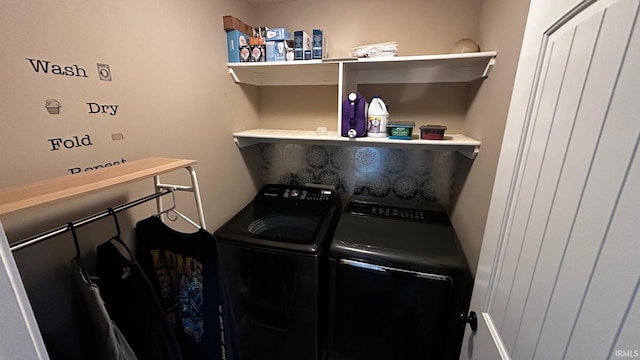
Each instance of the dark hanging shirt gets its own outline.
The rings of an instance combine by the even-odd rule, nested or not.
[[[183,360],[182,354],[176,338],[159,302],[154,289],[136,260],[123,256],[114,244],[115,240],[110,240],[97,247],[97,268],[100,279],[101,292],[104,299],[107,310],[126,338],[139,360]]]
[[[82,272],[80,264],[75,257],[71,262],[74,283],[83,301],[83,305],[81,309],[75,309],[80,312],[79,316],[85,323],[85,329],[93,330],[93,334],[86,336],[84,340],[89,341],[85,350],[90,350],[90,353],[85,354],[85,357],[98,360],[137,360],[136,356],[132,349],[116,324],[114,323],[106,309],[97,284],[94,282],[89,283]]]
[[[238,347],[232,346],[232,330],[226,326],[233,323],[228,318],[231,311],[225,311],[224,281],[221,282],[216,239],[203,228],[193,233],[183,233],[172,229],[155,216],[137,222],[138,259],[154,287],[166,315],[173,327],[185,359],[194,360],[236,360],[240,358],[232,352]]]

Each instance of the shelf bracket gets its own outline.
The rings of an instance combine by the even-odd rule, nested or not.
[[[495,64],[495,58],[491,58],[488,62],[482,75],[482,78],[487,78],[492,69]]]
[[[228,68],[228,72],[230,73],[233,78],[235,83],[240,83],[240,81],[238,77],[233,68]]]
[[[234,136],[234,142],[237,146],[239,148],[243,148],[264,142],[266,142],[262,139],[258,138],[257,139],[245,138]]]
[[[479,146],[459,146],[457,150],[460,153],[466,157],[470,159],[475,159],[479,152]]]

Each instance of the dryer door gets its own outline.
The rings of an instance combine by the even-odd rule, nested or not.
[[[342,259],[338,261],[335,278],[334,322],[329,341],[333,359],[402,359],[406,360],[431,359],[449,359],[451,352],[451,335],[447,334],[451,324],[453,311],[453,281],[450,276],[412,271],[373,264],[354,260]]]

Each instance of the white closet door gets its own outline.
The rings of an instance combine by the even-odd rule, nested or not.
[[[36,360],[49,359],[33,313],[28,299],[1,223],[0,224],[0,306],[1,311],[0,320],[0,360]]]
[[[640,278],[640,243],[640,160],[637,155],[640,135],[640,25],[637,20],[640,0],[585,1],[580,7],[561,12],[552,22],[545,18],[547,26],[534,25],[542,42],[537,41],[538,63],[535,72],[519,67],[518,72],[530,72],[529,81],[516,82],[512,107],[526,109],[521,112],[511,111],[505,136],[516,134],[514,139],[505,138],[490,211],[471,310],[481,310],[480,327],[476,335],[466,334],[462,358],[489,359],[497,352],[502,358],[527,359],[606,359],[640,350],[640,324],[637,295]],[[533,0],[531,13],[536,16],[550,2]],[[537,45],[525,37],[522,56],[529,56],[525,47]],[[528,22],[529,39],[533,38]],[[528,97],[517,96],[525,91]]]

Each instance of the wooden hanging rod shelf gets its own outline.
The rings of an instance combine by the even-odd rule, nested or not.
[[[3,215],[26,209],[44,205],[50,205],[60,201],[78,197],[117,186],[156,176],[168,172],[182,168],[188,168],[197,162],[195,160],[160,158],[151,157],[132,161],[127,161],[119,165],[71,175],[67,175],[45,180],[0,189],[0,215]]]

